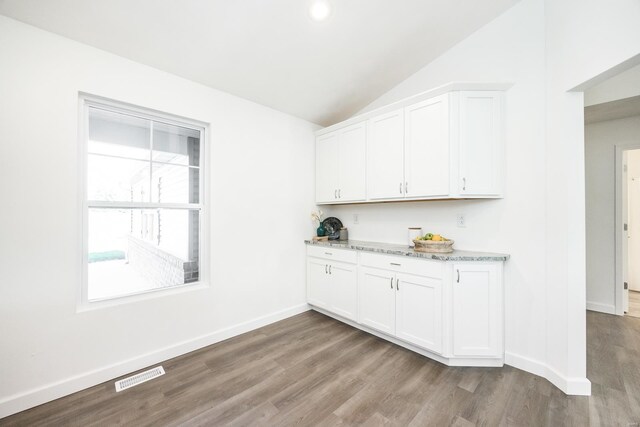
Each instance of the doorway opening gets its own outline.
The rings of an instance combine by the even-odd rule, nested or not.
[[[617,213],[620,217],[619,221],[622,225],[621,235],[619,241],[622,259],[621,265],[622,295],[622,310],[625,315],[640,318],[640,145],[636,149],[622,149],[622,164],[620,168],[621,174],[619,181],[621,188],[620,201]]]
[[[636,66],[585,92],[585,149],[587,277],[587,309],[612,314],[640,317],[640,66]],[[623,90],[622,81],[628,85],[628,90]],[[614,87],[617,93],[605,89]]]

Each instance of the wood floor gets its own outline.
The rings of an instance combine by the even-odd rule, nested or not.
[[[640,292],[636,291],[629,291],[629,308],[626,314],[628,316],[637,317],[635,318],[640,318]]]
[[[637,425],[640,421],[640,319],[588,312],[588,376],[593,385],[593,395],[589,397],[566,396],[544,379],[507,366],[503,368],[451,368],[362,332],[315,312],[308,312],[249,333],[163,363],[167,375],[116,394],[111,381],[1,420],[0,424],[7,426],[71,425],[194,426],[200,425],[273,426],[302,425],[308,426],[377,425],[419,426],[526,425],[538,426]]]

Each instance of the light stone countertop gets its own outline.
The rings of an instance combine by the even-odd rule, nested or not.
[[[455,250],[450,253],[431,253],[417,252],[408,246],[404,245],[375,242],[360,241],[354,240],[343,241],[337,240],[321,241],[305,240],[306,245],[314,245],[318,246],[377,253],[446,261],[507,261],[511,255],[505,254],[471,251]]]

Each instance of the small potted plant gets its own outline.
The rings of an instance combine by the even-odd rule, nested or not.
[[[318,226],[316,231],[317,235],[317,237],[323,237],[326,233],[326,231],[322,222],[322,218],[324,214],[321,210],[319,210],[311,213],[311,217],[313,221],[318,221]]]

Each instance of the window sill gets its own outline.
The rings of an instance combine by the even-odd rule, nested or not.
[[[204,281],[200,281],[158,290],[154,289],[117,297],[111,297],[103,299],[90,301],[83,301],[79,302],[76,309],[76,313],[80,313],[90,311],[132,303],[166,297],[167,296],[202,290],[210,287],[209,283]]]

